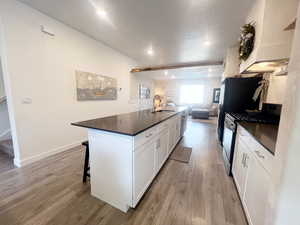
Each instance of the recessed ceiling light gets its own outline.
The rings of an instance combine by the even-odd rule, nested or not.
[[[204,44],[206,46],[210,46],[211,44],[211,42],[209,41],[205,41]]]
[[[164,73],[166,77],[168,75],[168,71],[166,71]]]
[[[210,68],[208,68],[208,72],[212,72],[212,69]]]
[[[151,47],[147,50],[147,54],[151,56],[155,55],[154,54],[153,48]]]
[[[103,18],[106,18],[107,16],[107,12],[105,10],[101,9],[100,8],[97,12],[97,14]]]

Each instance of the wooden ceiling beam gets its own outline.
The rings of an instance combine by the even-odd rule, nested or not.
[[[203,62],[204,61],[200,62],[184,63],[172,64],[156,66],[143,67],[137,68],[133,68],[131,71],[131,73],[143,72],[147,71],[151,71],[166,70],[184,68],[194,67],[209,66],[216,66],[223,65],[223,61],[207,61]]]
[[[294,30],[296,26],[297,19],[296,19],[283,30],[285,31]]]

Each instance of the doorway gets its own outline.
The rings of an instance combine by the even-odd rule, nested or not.
[[[12,139],[11,134],[10,124],[7,103],[7,99],[5,89],[3,76],[3,72],[1,58],[0,59],[0,173],[5,172],[13,168],[14,168],[14,151]]]

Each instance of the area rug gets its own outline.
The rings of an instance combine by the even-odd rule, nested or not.
[[[189,163],[192,151],[192,148],[188,147],[186,147],[178,145],[171,155],[170,158],[170,159],[181,162],[185,163]]]

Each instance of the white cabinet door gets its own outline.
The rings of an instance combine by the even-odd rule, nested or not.
[[[173,142],[173,138],[172,140],[173,133],[171,123],[169,126],[169,135],[168,148],[168,152],[169,154],[172,150]]]
[[[248,153],[252,156],[246,162],[249,167],[247,182],[245,189],[244,201],[250,224],[253,225],[266,225],[266,211],[269,207],[269,200],[268,196],[270,187],[271,179],[270,181],[270,176],[260,163],[256,158],[253,153]]]
[[[155,142],[151,141],[143,145],[137,149],[134,153],[134,160],[133,164],[134,174],[134,205],[137,204],[137,203],[147,189],[156,173],[155,168]]]
[[[177,144],[177,142],[178,142],[180,138],[180,134],[181,122],[181,118],[182,117],[178,116],[176,118],[176,133],[175,144]]]
[[[169,154],[168,149],[169,133],[168,129],[167,131],[166,129],[165,131],[162,135],[162,144],[163,152],[162,156],[163,160],[163,164],[167,159]]]
[[[158,173],[160,169],[163,162],[163,157],[162,159],[163,152],[162,141],[163,141],[161,137],[159,136],[156,141],[155,156],[155,173]]]
[[[176,125],[175,120],[173,117],[170,121],[169,130],[169,154],[173,149],[175,144],[176,132]]]
[[[156,172],[158,172],[164,163],[168,156],[168,131],[166,130],[162,132],[161,132],[158,137],[156,141],[156,163],[155,168],[156,166]]]
[[[246,182],[247,174],[247,170],[248,170],[246,162],[248,155],[248,150],[244,143],[240,140],[239,136],[237,134],[235,149],[233,165],[232,170],[233,176],[241,199],[243,199]]]

